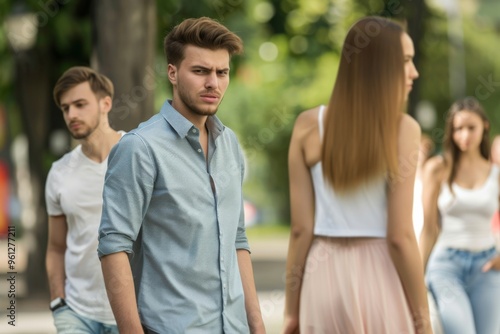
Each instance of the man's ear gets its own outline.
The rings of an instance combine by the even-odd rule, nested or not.
[[[110,96],[104,96],[106,97],[102,97],[99,101],[101,111],[107,114],[112,108],[112,100]]]
[[[167,71],[167,75],[169,80],[172,85],[175,85],[177,81],[177,67],[172,64],[168,64]]]

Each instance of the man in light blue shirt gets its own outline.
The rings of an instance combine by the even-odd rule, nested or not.
[[[243,156],[235,134],[221,123],[215,114],[229,83],[229,57],[242,51],[241,39],[222,25],[208,18],[186,19],[171,31],[165,39],[165,51],[168,62],[168,77],[173,87],[173,99],[165,103],[159,113],[124,136],[110,154],[104,189],[104,203],[99,235],[98,251],[110,302],[121,333],[265,333],[254,281],[244,223],[242,194]]]

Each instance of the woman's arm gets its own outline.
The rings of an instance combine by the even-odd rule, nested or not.
[[[443,157],[437,156],[430,159],[424,166],[422,184],[423,182],[422,201],[424,216],[424,223],[420,239],[420,251],[422,259],[424,271],[425,271],[430,254],[435,244],[440,232],[439,221],[439,216],[437,203],[445,170],[445,165]]]
[[[417,333],[431,333],[430,320],[423,270],[413,227],[412,218],[413,195],[416,166],[420,139],[420,126],[409,116],[404,114],[400,122],[398,144],[399,176],[390,183],[388,193],[388,221],[387,240],[389,252],[403,286],[413,316],[415,327]]]
[[[494,235],[494,236],[496,243],[497,252],[497,256],[488,261],[483,267],[481,271],[486,272],[490,270],[500,270],[500,254],[498,254],[500,251],[499,244],[500,244],[499,240],[500,236],[500,229],[499,231],[500,226],[497,226],[500,212],[497,209],[494,214],[493,220],[494,220],[493,224],[495,224],[492,228]],[[500,183],[500,176],[499,178],[499,185]],[[500,200],[500,195],[499,197],[499,202]]]
[[[285,306],[285,317],[283,333],[287,334],[292,333],[298,333],[299,325],[299,306],[301,286],[306,259],[313,239],[314,215],[314,192],[310,172],[305,160],[303,145],[308,132],[308,122],[307,115],[301,114],[298,118],[294,127],[289,150],[288,167],[289,165],[289,177],[291,208],[291,229],[286,268],[286,282],[285,291],[286,295]]]

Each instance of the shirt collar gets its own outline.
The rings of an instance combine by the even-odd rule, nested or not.
[[[160,111],[160,113],[165,119],[172,127],[176,131],[179,136],[183,137],[183,138],[187,136],[190,129],[194,128],[194,125],[175,109],[171,106],[172,100],[167,100],[163,105]],[[219,120],[217,116],[213,115],[214,116],[208,116],[206,124],[209,131],[216,138],[224,131],[225,127],[221,121]]]

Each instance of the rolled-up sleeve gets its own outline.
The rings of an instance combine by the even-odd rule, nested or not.
[[[250,248],[246,234],[245,223],[244,225],[243,200],[241,204],[242,208],[240,216],[241,217],[239,221],[238,226],[235,245],[236,249],[245,249],[250,252]]]
[[[243,193],[241,193],[241,202],[240,209],[241,207],[240,214],[237,232],[235,245],[236,249],[245,249],[251,253],[250,248],[246,234],[245,222],[244,209],[244,204]],[[245,174],[245,168],[244,157],[241,148],[237,142],[238,153],[241,173],[241,182],[242,186]]]
[[[132,246],[137,237],[152,196],[154,181],[156,177],[156,170],[150,150],[142,138],[134,133],[125,134],[118,144],[112,149],[108,158],[108,165],[103,192],[103,207],[99,232],[98,256],[100,258],[106,255],[123,251],[132,254]]]

